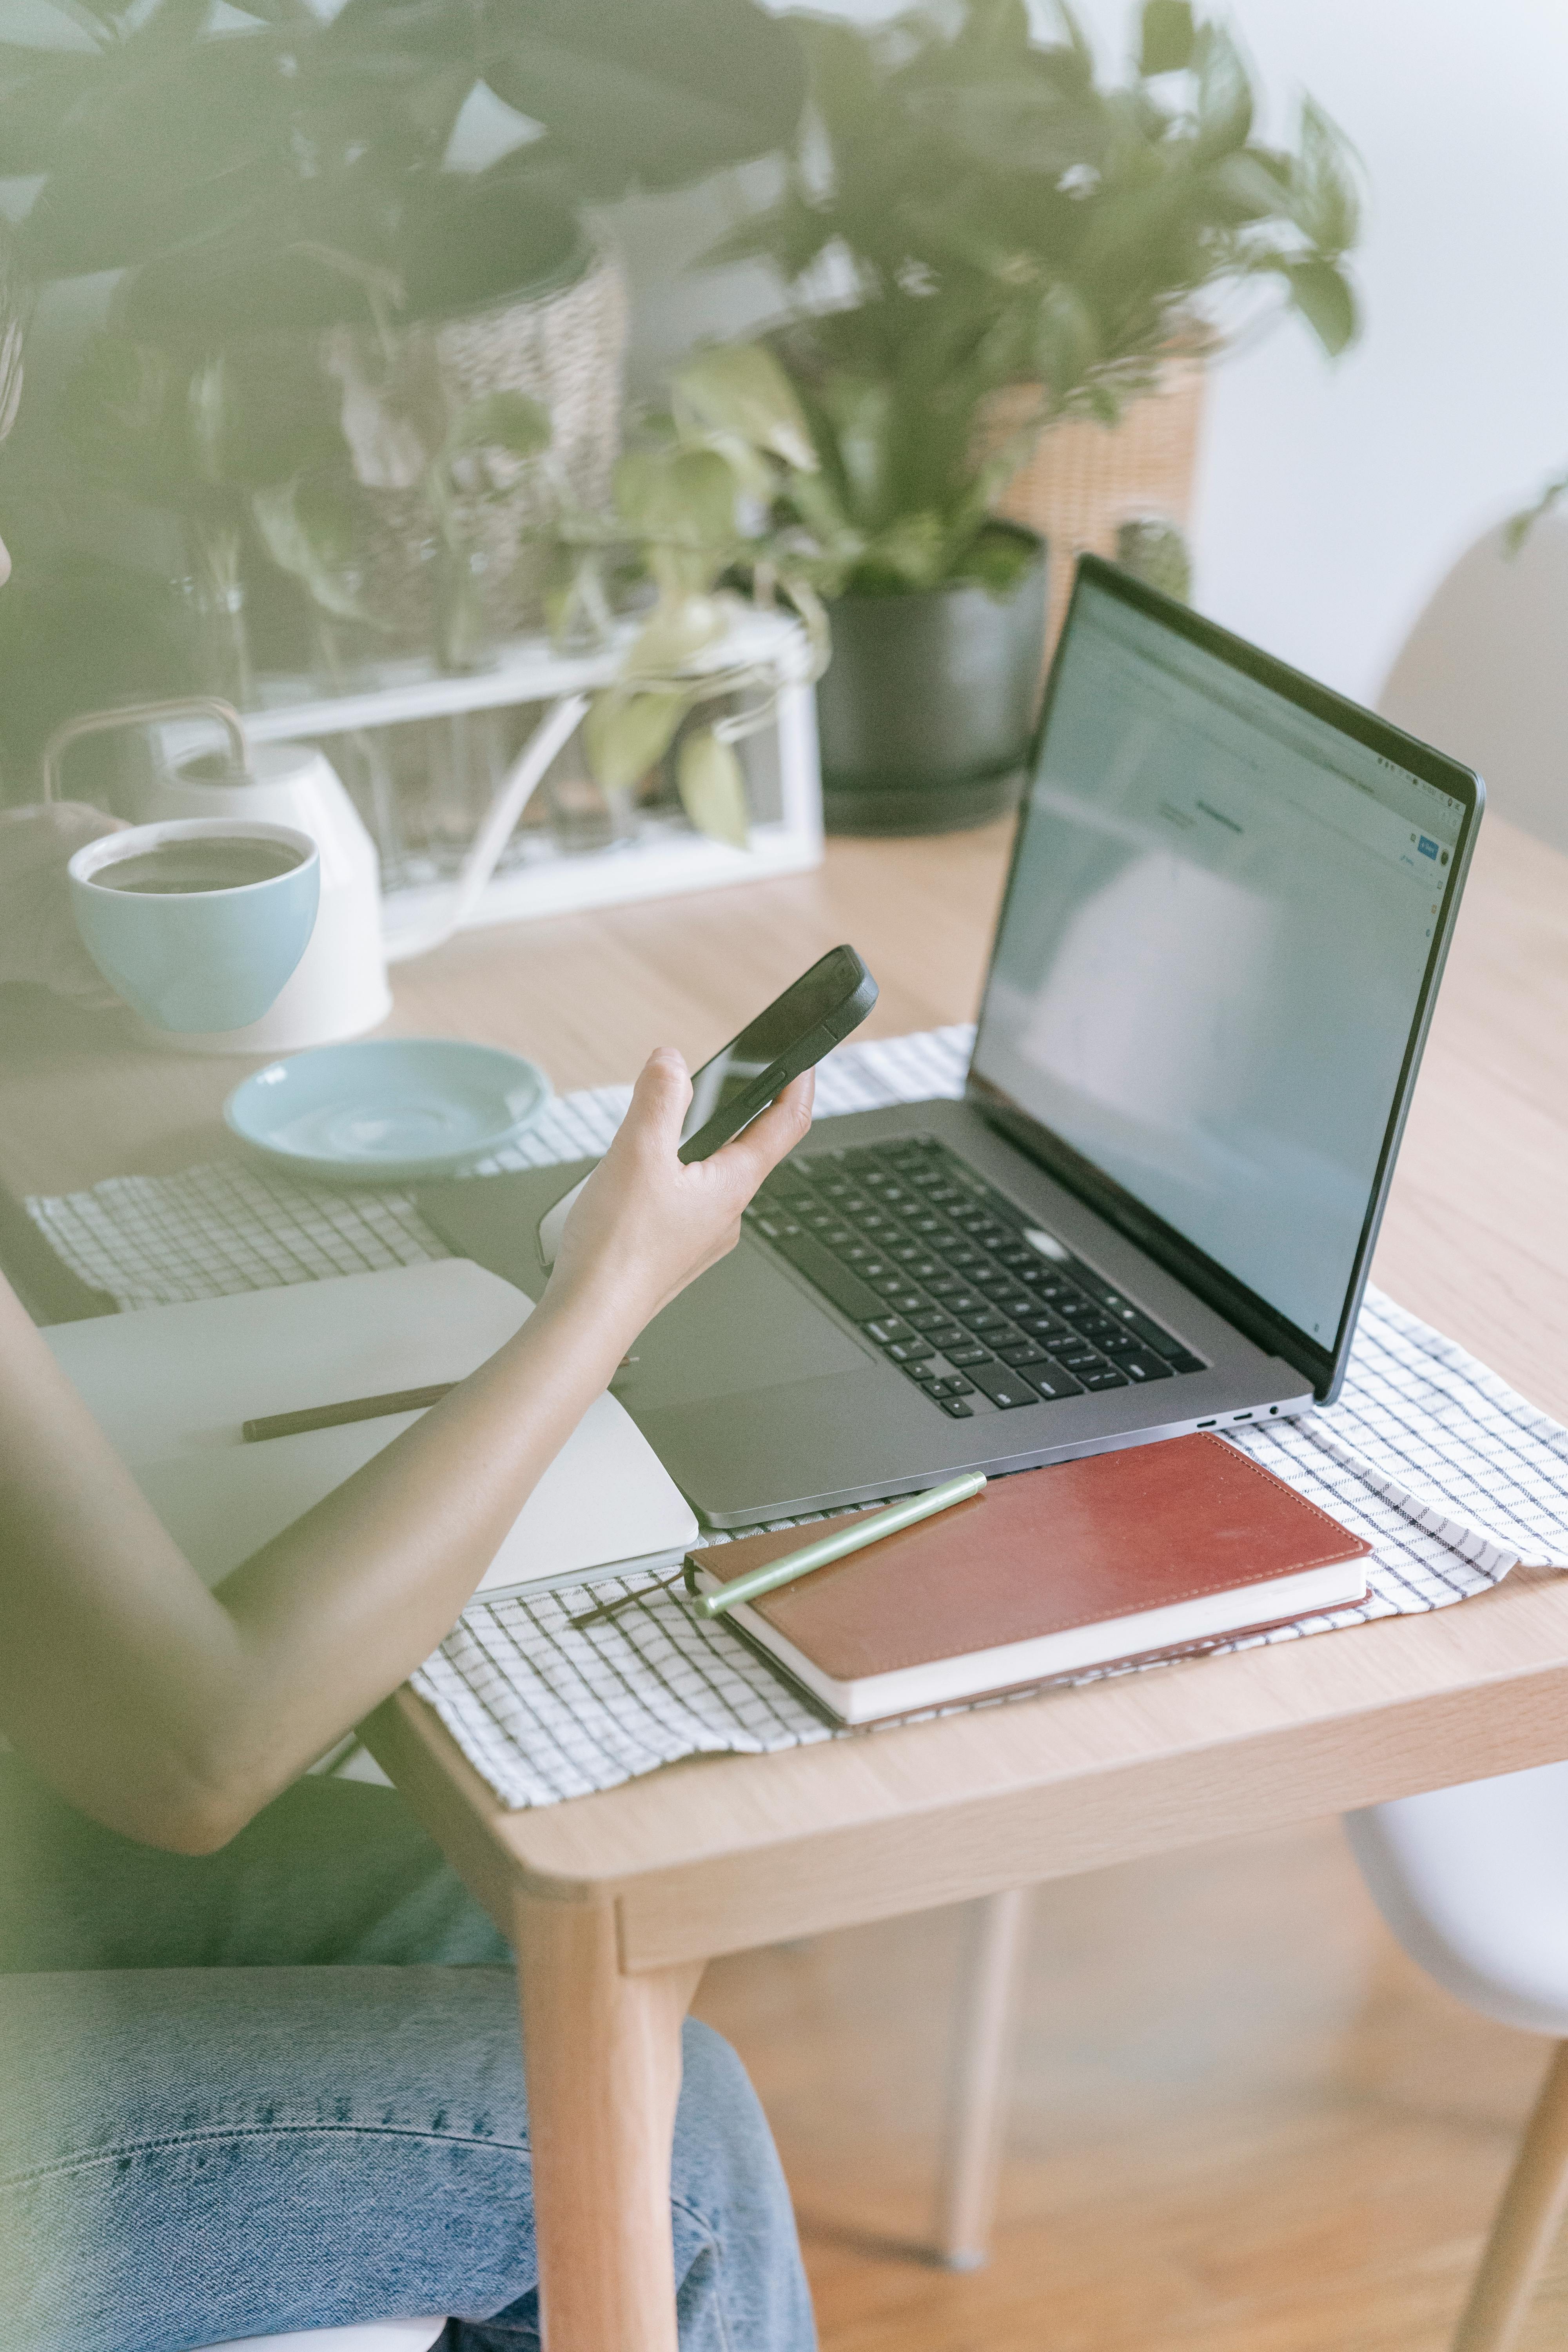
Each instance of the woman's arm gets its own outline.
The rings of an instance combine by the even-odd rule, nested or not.
[[[0,1728],[66,1796],[97,1819],[136,1838],[193,1853],[216,1848],[402,1680],[449,1631],[534,1485],[652,1314],[735,1244],[744,1202],[810,1125],[811,1079],[798,1081],[745,1132],[707,1161],[683,1166],[675,1152],[690,1085],[679,1054],[658,1052],[643,1071],[622,1129],[572,1213],[545,1297],[513,1339],[347,1482],[209,1592],[158,1521],[12,1295],[0,1283]]]

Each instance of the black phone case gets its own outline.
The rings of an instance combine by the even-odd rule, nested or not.
[[[709,1158],[772,1101],[785,1086],[812,1066],[855,1029],[874,1006],[879,992],[873,975],[862,965],[862,978],[833,1014],[807,1034],[766,1070],[744,1094],[703,1126],[678,1151],[679,1160],[687,1164]]]

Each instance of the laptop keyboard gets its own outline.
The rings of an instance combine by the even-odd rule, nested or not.
[[[955,1419],[1165,1380],[1205,1367],[1194,1354],[936,1140],[918,1136],[847,1150],[798,1154],[769,1178],[744,1214],[749,1226],[856,1324],[942,1411]]]

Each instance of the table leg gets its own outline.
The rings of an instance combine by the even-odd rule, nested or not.
[[[531,2145],[543,2336],[548,2352],[677,2352],[670,2192],[673,2127],[681,2076],[681,2026],[702,1970],[700,1962],[633,1975],[620,1969],[613,1906],[523,1896],[518,1898],[516,1939]]]

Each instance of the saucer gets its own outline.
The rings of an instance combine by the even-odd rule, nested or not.
[[[499,1048],[453,1040],[393,1038],[318,1047],[268,1065],[242,1082],[226,1098],[223,1115],[231,1132],[274,1162],[302,1177],[365,1182],[416,1180],[453,1174],[510,1144],[539,1118],[551,1097],[550,1082],[535,1063]]]

